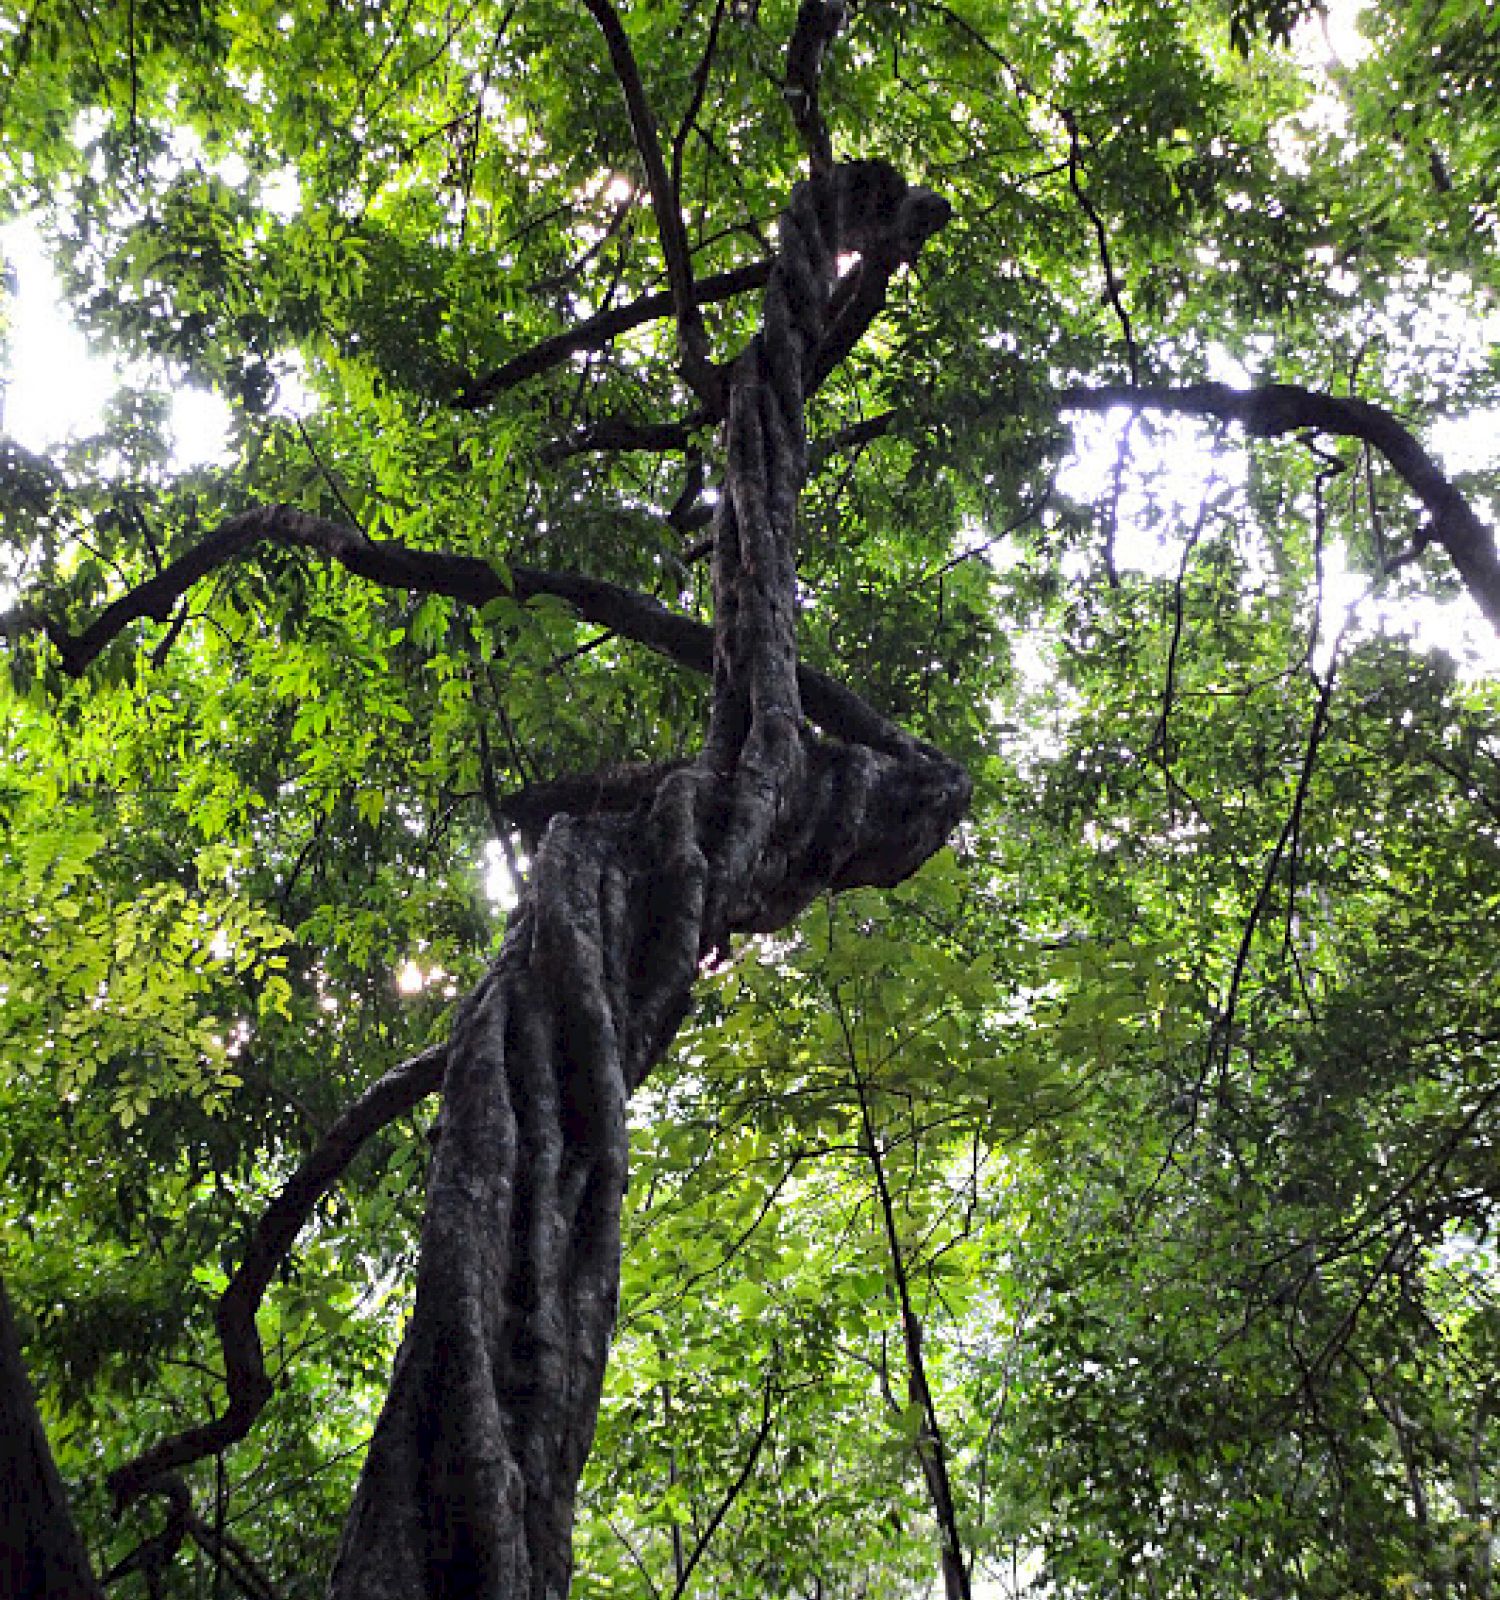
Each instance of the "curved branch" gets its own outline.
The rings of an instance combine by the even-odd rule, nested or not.
[[[1429,536],[1444,548],[1488,620],[1500,632],[1500,558],[1494,536],[1416,438],[1391,412],[1364,400],[1332,396],[1291,384],[1271,384],[1243,391],[1216,382],[1174,388],[1114,386],[1065,389],[1058,398],[1059,409],[1100,411],[1117,407],[1207,417],[1240,424],[1255,437],[1275,437],[1308,429],[1358,439],[1377,450],[1421,503],[1430,518]]]
[[[1389,411],[1365,400],[1333,396],[1292,384],[1270,384],[1242,390],[1215,382],[1180,386],[1078,385],[1055,392],[1050,398],[1054,410],[1103,412],[1116,408],[1209,418],[1241,425],[1253,437],[1272,438],[1308,430],[1357,439],[1380,453],[1428,513],[1427,539],[1442,546],[1487,619],[1500,633],[1500,553],[1493,533],[1410,430]],[[837,450],[861,446],[918,420],[892,409],[812,442],[811,453],[815,463]],[[955,403],[951,413],[961,420],[979,420],[1012,403],[1006,394],[968,396]]]
[[[215,1320],[224,1359],[229,1402],[223,1413],[209,1422],[168,1437],[111,1474],[108,1482],[119,1504],[133,1500],[167,1475],[230,1446],[246,1435],[270,1397],[272,1388],[255,1319],[268,1285],[318,1202],[341,1176],[370,1138],[440,1087],[449,1049],[446,1044],[430,1048],[387,1072],[348,1107],[264,1211],[251,1236],[242,1261],[219,1300]]]
[[[827,173],[833,166],[832,142],[821,111],[819,96],[824,59],[828,47],[844,23],[846,10],[843,0],[802,0],[789,46],[783,91],[792,119],[808,152],[812,173]]]
[[[623,585],[572,573],[517,566],[509,570],[509,584],[489,562],[477,557],[414,549],[393,541],[371,541],[356,530],[283,504],[256,508],[233,516],[182,556],[108,606],[81,634],[73,635],[47,615],[26,607],[0,618],[0,635],[44,631],[70,674],[78,677],[129,624],[147,618],[165,622],[177,600],[204,577],[263,543],[304,548],[336,561],[354,574],[391,588],[444,596],[477,608],[504,596],[523,601],[545,595],[563,599],[581,616],[701,674],[712,670],[713,630]],[[798,678],[807,714],[831,735],[890,753],[911,751],[914,741],[852,691],[820,671],[801,665]]]
[[[1139,352],[1131,320],[1123,297],[1121,280],[1114,262],[1104,221],[1081,181],[1081,141],[1076,119],[1070,110],[1062,109],[1061,115],[1069,140],[1068,172],[1070,188],[1092,227],[1103,273],[1107,298],[1119,323],[1125,344],[1129,373],[1133,384],[1138,385],[1140,376]]]

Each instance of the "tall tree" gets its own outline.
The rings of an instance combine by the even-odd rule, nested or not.
[[[3,31],[6,203],[50,220],[75,306],[137,368],[96,437],[0,458],[12,582],[0,891],[14,935],[0,954],[6,1171],[23,1201],[5,1252],[61,1458],[109,1582],[177,1586],[192,1551],[243,1592],[369,1594],[562,1594],[619,1291],[622,1217],[635,1243],[602,1467],[583,1489],[584,1560],[638,1592],[880,1590],[931,1564],[957,1596],[1007,1548],[1056,1587],[1203,1590],[1203,1548],[1225,1526],[1224,1582],[1314,1589],[1489,1573],[1462,1529],[1484,1518],[1494,1047],[1493,694],[1334,614],[1338,566],[1413,607],[1448,587],[1500,621],[1500,575],[1484,475],[1449,476],[1425,430],[1434,412],[1493,405],[1495,374],[1472,330],[1494,307],[1487,32],[1472,7],[1393,28],[1367,61],[1309,63],[1305,6],[874,3],[339,5],[29,7]],[[170,457],[170,385],[228,403],[233,463],[193,469]],[[1060,469],[1063,423],[1105,412],[1113,434],[1098,512]],[[497,952],[473,864],[483,848],[516,900]],[[42,1544],[71,1550],[56,1482],[40,1468]],[[1472,92],[1462,130],[1422,110],[1461,82]],[[1419,1371],[1399,1356],[1429,1326],[1443,1342]],[[1292,1396],[1265,1383],[1282,1348],[1299,1364]]]

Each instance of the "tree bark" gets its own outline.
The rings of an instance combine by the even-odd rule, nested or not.
[[[68,1508],[64,1489],[40,1420],[4,1282],[0,1278],[0,1595],[45,1597],[49,1600],[103,1600],[84,1546]]]
[[[553,817],[540,841],[527,890],[492,970],[463,1007],[452,1038],[422,1236],[415,1306],[330,1582],[333,1600],[559,1600],[569,1590],[575,1489],[591,1444],[618,1295],[621,1209],[627,1173],[626,1101],[665,1052],[688,1009],[698,965],[739,933],[778,930],[824,890],[901,881],[943,844],[968,803],[969,783],[961,768],[869,712],[879,742],[842,742],[814,736],[802,715],[795,641],[794,522],[807,459],[803,407],[845,300],[835,301],[836,257],[857,250],[885,276],[947,218],[946,206],[879,163],[837,167],[793,192],[767,288],[762,332],[731,369],[725,490],[715,531],[714,699],[702,756],[664,773],[630,811]]]

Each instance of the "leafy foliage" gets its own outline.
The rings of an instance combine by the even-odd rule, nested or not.
[[[955,218],[812,405],[814,475],[802,507],[803,654],[974,773],[975,812],[951,851],[889,896],[860,891],[727,955],[667,1068],[638,1097],[620,1332],[578,1529],[580,1590],[631,1596],[911,1594],[937,1571],[940,1515],[926,1474],[941,1449],[965,1560],[1000,1593],[1337,1596],[1493,1592],[1500,1097],[1500,696],[1459,635],[1472,609],[1398,473],[1357,439],[1256,441],[1183,420],[1069,420],[1058,396],[1072,384],[1288,381],[1381,404],[1430,438],[1442,419],[1496,415],[1496,20],[1481,3],[1368,4],[1350,56],[1331,58],[1305,5],[865,0],[830,59],[821,104],[840,156],[879,156],[951,201]],[[619,84],[583,7],[138,0],[0,14],[0,204],[47,234],[76,316],[129,378],[95,435],[0,445],[7,628],[0,763],[0,1250],[52,1442],[101,1573],[161,1524],[152,1502],[110,1519],[105,1475],[224,1401],[213,1309],[262,1210],[348,1103],[392,1065],[437,1040],[498,943],[511,835],[499,803],[525,785],[693,750],[706,691],[677,665],[545,598],[484,606],[379,587],[300,551],[266,545],[120,634],[76,680],[35,618],[73,635],[240,510],[283,502],[399,545],[617,581],[701,621],[709,610],[703,531],[721,446],[681,376],[670,314],[626,315],[664,285],[661,250]],[[210,1540],[188,1544],[164,1593],[319,1591],[406,1311],[432,1115],[426,1106],[374,1138],[305,1228],[259,1313],[275,1393],[250,1438],[188,1474]],[[803,157],[779,92],[793,3],[622,7],[679,189],[697,283],[758,265]],[[232,418],[224,460],[189,470],[173,458],[170,397],[208,389]],[[736,351],[757,316],[753,291],[704,304],[716,355]],[[1500,496],[1493,451],[1454,479],[1492,528]],[[912,1321],[939,1431],[914,1389]]]

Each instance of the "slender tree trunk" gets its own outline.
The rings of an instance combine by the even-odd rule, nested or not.
[[[69,1511],[63,1487],[39,1417],[4,1282],[0,1278],[0,1597],[44,1597],[48,1600],[103,1600],[83,1544]]]
[[[924,1357],[922,1324],[912,1300],[910,1278],[885,1165],[865,1083],[859,1071],[851,1032],[841,1002],[838,1011],[848,1049],[852,1076],[861,1114],[863,1145],[871,1167],[888,1252],[897,1309],[900,1317],[907,1368],[907,1401],[918,1410],[922,1420],[913,1444],[928,1492],[939,1537],[940,1563],[946,1600],[971,1600],[969,1563],[965,1555],[949,1471],[948,1449],[939,1419]]]
[[[968,802],[968,779],[949,759],[888,726],[876,747],[816,738],[803,720],[797,686],[793,533],[806,459],[803,401],[836,334],[835,258],[848,250],[891,263],[913,257],[947,209],[879,163],[839,167],[794,190],[767,290],[763,329],[731,374],[726,483],[715,533],[714,703],[702,757],[669,773],[628,814],[554,817],[537,850],[527,891],[492,971],[464,1006],[452,1040],[423,1230],[415,1306],[330,1583],[333,1600],[561,1600],[569,1588],[575,1489],[591,1444],[618,1292],[621,1208],[627,1173],[626,1101],[668,1047],[688,1008],[699,962],[738,933],[779,929],[825,889],[900,882],[944,842]]]

